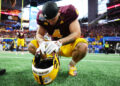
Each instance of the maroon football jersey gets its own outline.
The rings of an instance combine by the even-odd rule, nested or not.
[[[21,39],[24,38],[24,37],[24,32],[18,32],[17,37]],[[22,35],[21,33],[22,33],[23,33]]]
[[[54,26],[50,25],[46,20],[46,18],[45,20],[42,14],[42,11],[39,11],[37,17],[37,23],[45,28],[49,34],[53,37],[54,40],[56,40],[60,38],[68,36],[70,34],[69,27],[69,26],[71,23],[72,22],[78,17],[78,14],[74,6],[73,5],[69,5],[65,6],[59,7],[60,16],[57,22]]]

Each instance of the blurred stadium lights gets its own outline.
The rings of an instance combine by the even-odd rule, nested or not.
[[[108,22],[108,21],[104,19],[100,20],[99,19],[98,24],[100,24],[101,25],[109,23]]]
[[[114,8],[120,7],[120,4],[118,4],[108,7],[107,8],[108,10]]]

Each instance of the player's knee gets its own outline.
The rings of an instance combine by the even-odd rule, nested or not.
[[[82,54],[83,58],[86,54],[88,49],[88,45],[85,43],[79,43],[77,46],[77,50],[81,56]]]
[[[72,53],[72,57],[74,57],[72,59],[76,62],[77,62],[82,59],[86,56],[87,52],[88,45],[85,43],[78,43]]]

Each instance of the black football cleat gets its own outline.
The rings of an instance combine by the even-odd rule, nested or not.
[[[0,75],[1,75],[5,74],[6,70],[7,69],[1,69],[0,71]]]

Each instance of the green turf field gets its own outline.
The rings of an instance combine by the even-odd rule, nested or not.
[[[119,55],[111,54],[107,55],[103,54],[87,54],[87,55],[82,61],[77,64],[78,74],[76,77],[69,76],[68,73],[68,64],[71,59],[72,58],[66,58],[62,57],[60,58],[61,66],[60,70],[57,77],[54,81],[54,82],[48,85],[49,86],[120,86],[120,57]],[[34,79],[32,73],[31,67],[32,63],[32,59],[33,57],[31,54],[27,53],[26,53],[23,55],[21,55],[21,53],[17,54],[17,56],[15,52],[12,53],[10,52],[0,52],[0,69],[2,68],[6,68],[7,71],[5,75],[0,76],[0,86],[40,86]]]

